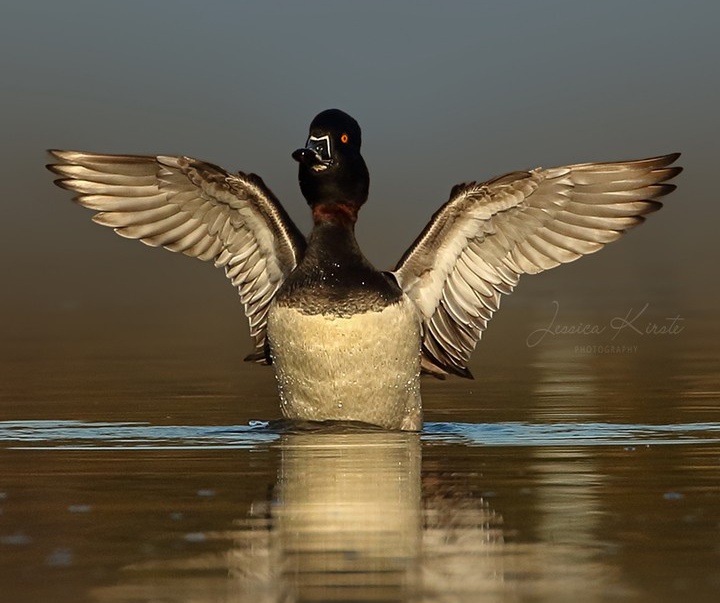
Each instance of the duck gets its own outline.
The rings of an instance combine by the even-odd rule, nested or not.
[[[50,150],[53,162],[46,167],[59,177],[55,184],[74,193],[77,203],[96,212],[91,219],[122,236],[209,262],[222,269],[241,298],[254,348],[245,360],[274,367],[283,417],[292,421],[355,422],[392,430],[419,431],[422,427],[421,373],[443,379],[450,375],[473,379],[467,363],[503,296],[512,293],[521,275],[539,273],[602,249],[662,206],[659,199],[676,189],[670,181],[683,169],[674,165],[680,153],[636,160],[580,164],[513,172],[485,181],[458,184],[391,271],[376,270],[361,251],[354,232],[359,212],[369,197],[369,172],[361,151],[361,128],[355,119],[340,109],[327,109],[313,118],[305,145],[294,151],[300,190],[312,213],[313,227],[306,239],[262,178],[252,173],[229,173],[217,165],[185,156],[110,155],[68,150]]]

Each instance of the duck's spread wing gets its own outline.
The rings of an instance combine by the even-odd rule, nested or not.
[[[215,165],[182,156],[148,156],[108,155],[54,150],[50,152],[57,161],[47,167],[62,177],[55,183],[76,193],[75,201],[98,212],[92,217],[95,222],[113,228],[119,235],[207,261],[224,268],[227,276],[238,290],[248,318],[256,351],[248,359],[263,361],[268,307],[277,289],[300,260],[305,248],[305,240],[278,201],[260,178],[252,174],[231,175]]]
[[[482,184],[473,183],[456,186],[451,193],[449,201],[443,205],[397,265],[394,274],[401,287],[417,306],[424,321],[423,350],[423,369],[440,377],[449,372],[471,378],[466,365],[472,352],[493,313],[498,309],[501,295],[511,293],[521,274],[534,274],[597,251],[643,221],[645,215],[662,206],[656,199],[674,190],[675,186],[665,183],[681,171],[680,167],[669,167],[680,154],[673,154],[655,158],[623,162],[582,164],[556,168],[511,173]]]

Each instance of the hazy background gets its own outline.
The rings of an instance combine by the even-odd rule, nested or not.
[[[221,273],[202,263],[123,239],[90,222],[91,213],[69,203],[70,194],[53,187],[44,148],[62,148],[114,153],[185,154],[261,175],[305,232],[309,228],[308,212],[297,186],[296,166],[289,154],[304,143],[310,119],[321,110],[336,106],[355,116],[363,128],[365,157],[371,171],[371,195],[357,228],[361,245],[378,267],[391,268],[456,182],[485,179],[512,170],[590,161],[636,158],[681,151],[685,170],[665,208],[645,225],[597,255],[538,277],[526,278],[498,316],[481,345],[500,347],[517,318],[529,311],[550,318],[552,299],[577,312],[601,312],[607,294],[613,297],[611,313],[650,302],[649,318],[683,315],[688,329],[705,324],[699,317],[713,317],[718,302],[717,173],[720,94],[718,74],[720,8],[713,2],[515,2],[505,3],[415,2],[154,2],[126,0],[117,4],[91,1],[9,3],[3,7],[0,28],[3,212],[0,222],[3,358],[10,358],[26,339],[77,342],[94,350],[134,343],[139,351],[168,332],[181,343],[201,334],[241,358],[250,346],[236,340],[247,331],[238,298]]]

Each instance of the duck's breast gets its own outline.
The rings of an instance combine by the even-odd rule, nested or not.
[[[421,333],[420,320],[412,302],[404,294],[398,302],[389,305],[383,309],[342,316],[327,314],[308,314],[290,306],[273,304],[270,309],[268,320],[268,337],[284,415],[289,418],[320,421],[329,420],[362,421],[393,429],[421,429],[422,417],[419,381]]]

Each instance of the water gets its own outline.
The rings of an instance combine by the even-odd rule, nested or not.
[[[341,429],[304,432],[277,424],[278,405],[271,372],[240,362],[246,346],[222,334],[222,318],[188,326],[172,315],[150,316],[98,336],[93,316],[50,317],[38,331],[11,330],[4,346],[0,432],[0,602],[67,602],[462,601],[720,601],[720,409],[716,326],[695,316],[689,334],[647,341],[636,334],[621,344],[636,351],[586,352],[583,345],[608,346],[604,340],[556,337],[531,348],[524,341],[540,319],[522,318],[512,307],[479,348],[472,367],[477,380],[424,381],[426,424],[420,435]]]
[[[15,421],[0,424],[4,461],[2,488],[0,492],[3,601],[181,601],[406,600],[438,601],[579,600],[672,601],[684,596],[711,601],[720,589],[720,423],[645,425],[589,423],[555,424],[520,423],[486,424],[429,423],[421,435],[377,432],[291,433],[274,431],[267,426],[168,426],[67,421]]]

